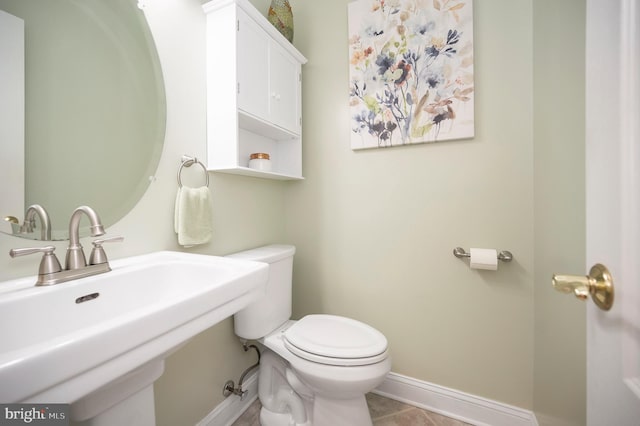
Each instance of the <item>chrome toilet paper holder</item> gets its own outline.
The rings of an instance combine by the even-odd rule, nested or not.
[[[504,261],[505,262],[509,262],[513,260],[513,254],[509,251],[504,250],[499,252],[497,256],[498,260]],[[453,255],[458,258],[469,258],[471,255],[464,250],[464,249],[460,247],[453,248]]]

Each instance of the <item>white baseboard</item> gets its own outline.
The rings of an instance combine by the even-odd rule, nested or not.
[[[478,426],[539,426],[533,412],[506,404],[494,401],[405,376],[391,372],[383,383],[375,389],[373,393],[399,401]],[[248,392],[243,401],[236,395],[229,396],[195,426],[231,426],[257,398],[257,372],[253,372],[247,379],[243,386]]]
[[[257,398],[258,384],[257,375],[257,371],[252,372],[243,383],[243,389],[248,391],[242,401],[238,395],[230,395],[203,419],[195,426],[231,426],[249,407]]]
[[[538,426],[537,420],[533,412],[506,404],[494,401],[405,376],[391,372],[387,377],[384,382],[373,391],[374,393],[456,419],[478,426]]]

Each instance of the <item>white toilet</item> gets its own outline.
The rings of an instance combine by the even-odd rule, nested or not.
[[[308,315],[297,321],[291,321],[292,270],[295,247],[288,245],[270,245],[230,255],[232,257],[264,262],[270,264],[267,288],[264,297],[234,315],[235,334],[243,339],[259,341],[266,348],[261,358],[259,376],[259,396],[262,406],[260,421],[262,426],[368,426],[372,424],[364,395],[382,382],[390,370],[391,364],[387,349],[387,341],[383,334],[364,323],[348,318],[331,315]]]

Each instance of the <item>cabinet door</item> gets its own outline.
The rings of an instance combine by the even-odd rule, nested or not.
[[[299,135],[301,126],[300,119],[300,88],[301,84],[300,79],[301,66],[292,56],[276,43],[272,41],[270,44],[269,55],[270,68],[269,93],[270,120],[275,124]]]
[[[250,114],[265,120],[269,120],[269,72],[267,66],[269,58],[269,38],[265,31],[243,11],[238,7],[237,48],[238,108]],[[220,58],[220,66],[224,66],[225,58]]]

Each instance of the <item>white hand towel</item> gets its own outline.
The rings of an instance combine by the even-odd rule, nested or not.
[[[179,244],[188,247],[209,242],[212,236],[212,201],[210,192],[208,187],[204,186],[199,188],[189,188],[184,186],[178,189],[176,199],[174,229],[177,234]]]

